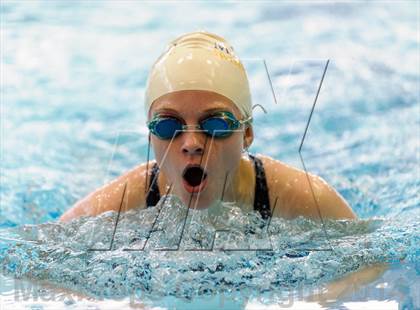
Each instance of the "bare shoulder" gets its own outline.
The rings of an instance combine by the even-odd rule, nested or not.
[[[77,202],[73,207],[63,214],[60,220],[65,221],[84,215],[94,216],[110,210],[118,211],[120,207],[123,201],[123,210],[126,210],[134,208],[144,208],[146,204],[145,202],[146,190],[146,182],[150,182],[150,172],[148,172],[154,164],[154,161],[149,161],[135,167],[98,189],[92,192],[87,196]]]
[[[273,215],[288,218],[292,218],[302,216],[315,219],[319,219],[320,215],[326,218],[342,219],[347,218],[355,218],[355,215],[343,197],[321,177],[310,173],[306,174],[303,170],[293,167],[285,163],[264,155],[257,155],[262,160],[266,175],[270,198],[271,208],[275,209]]]
[[[114,182],[123,182],[127,184],[127,197],[128,199],[127,203],[128,209],[139,207],[145,207],[145,198],[147,193],[148,185],[152,182],[150,181],[152,167],[154,166],[155,162],[154,160],[140,164],[129,171],[123,175],[118,179]]]
[[[125,173],[122,177],[125,181],[132,183],[138,188],[142,188],[144,192],[146,184],[151,180],[149,180],[151,172],[151,170],[155,163],[155,159],[151,161],[142,163]],[[146,180],[146,174],[148,179]]]

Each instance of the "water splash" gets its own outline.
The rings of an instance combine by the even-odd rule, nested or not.
[[[18,278],[44,279],[87,294],[102,297],[123,297],[140,290],[153,298],[164,296],[173,296],[190,299],[194,296],[238,291],[246,287],[260,293],[281,288],[322,283],[364,266],[378,262],[406,259],[414,260],[417,254],[413,236],[418,235],[415,217],[399,225],[382,219],[347,221],[326,221],[325,225],[330,241],[326,240],[320,223],[302,218],[289,221],[274,217],[269,225],[256,213],[245,213],[234,203],[224,203],[207,210],[188,210],[176,196],[163,197],[157,207],[141,210],[132,210],[121,214],[114,238],[113,233],[117,216],[116,212],[106,212],[97,217],[84,217],[68,223],[50,223],[38,225],[26,225],[2,231],[0,238],[0,265],[3,272]]]

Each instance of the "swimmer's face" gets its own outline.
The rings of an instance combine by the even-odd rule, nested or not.
[[[157,162],[166,179],[168,185],[172,185],[172,193],[181,198],[185,204],[191,208],[203,209],[209,207],[215,201],[221,199],[226,176],[227,180],[224,197],[224,201],[233,199],[233,189],[237,178],[238,168],[244,147],[249,147],[253,138],[252,127],[241,126],[238,130],[234,131],[230,136],[222,138],[213,138],[195,129],[188,129],[171,140],[163,140],[152,134],[151,139]],[[177,118],[187,125],[198,125],[200,120],[214,114],[219,111],[230,112],[239,120],[244,119],[238,108],[227,98],[214,92],[193,90],[170,93],[159,98],[153,103],[148,116],[149,121],[155,115]],[[189,187],[184,174],[188,165],[200,165],[204,170],[206,174],[205,180],[199,185],[195,187]],[[162,195],[165,189],[160,189]]]

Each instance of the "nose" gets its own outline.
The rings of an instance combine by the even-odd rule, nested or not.
[[[205,152],[204,151],[205,138],[203,133],[195,131],[186,131],[181,134],[182,139],[182,143],[181,148],[183,153],[187,155],[201,155]]]

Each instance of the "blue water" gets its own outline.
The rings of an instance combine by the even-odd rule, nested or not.
[[[419,137],[419,2],[298,3],[198,3],[82,2],[2,2],[1,6],[1,166],[0,263],[4,285],[0,295],[11,296],[15,288],[10,283],[20,280],[42,281],[96,298],[120,299],[137,294],[151,306],[171,307],[176,304],[183,308],[206,304],[209,296],[232,298],[225,308],[244,308],[248,299],[259,298],[268,305],[284,300],[283,291],[318,287],[362,267],[385,261],[389,262],[388,270],[370,285],[366,297],[360,292],[337,301],[334,307],[352,300],[394,300],[403,308],[420,308],[419,287]],[[116,213],[106,213],[96,218],[84,218],[65,225],[55,222],[75,201],[147,158],[147,132],[142,104],[148,69],[168,42],[183,32],[205,29],[227,37],[243,60],[248,71],[254,103],[261,104],[267,112],[255,108],[255,140],[249,152],[262,153],[302,169],[298,150],[325,63],[331,60],[302,151],[307,169],[323,177],[345,197],[360,219],[353,222],[326,221],[325,226],[303,219],[288,221],[274,218],[268,229],[260,229],[258,215],[245,215],[234,203],[220,206],[226,216],[217,219],[207,211],[190,213],[179,251],[157,250],[177,247],[185,218],[184,207],[172,196],[162,203],[158,231],[145,241],[159,209],[132,211],[123,215],[112,240]],[[263,60],[267,66],[276,96],[276,103],[272,95]],[[220,227],[229,228],[231,232],[218,234],[213,243],[212,237]],[[108,249],[112,241],[112,251],[89,251],[93,248]]]

